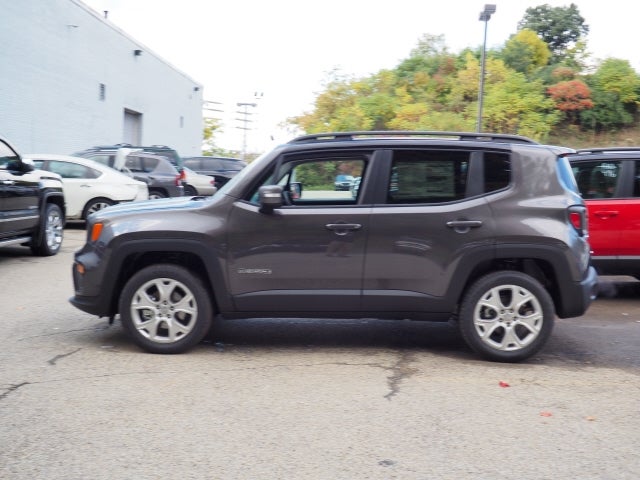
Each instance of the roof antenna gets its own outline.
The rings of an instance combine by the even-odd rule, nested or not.
[[[104,18],[107,19],[108,17],[108,12],[109,14],[108,10],[104,10],[103,12],[104,14]]]

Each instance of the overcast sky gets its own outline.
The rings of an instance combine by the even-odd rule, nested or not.
[[[177,68],[204,86],[204,100],[219,102],[224,113],[215,113],[224,123],[224,134],[217,138],[221,147],[240,150],[242,146],[242,132],[235,111],[237,102],[256,102],[254,130],[247,133],[248,151],[261,151],[289,139],[290,135],[276,126],[285,119],[311,110],[316,94],[320,92],[329,72],[336,69],[347,75],[365,76],[386,68],[391,69],[408,56],[423,34],[444,35],[446,46],[454,53],[468,47],[475,48],[482,44],[485,24],[477,19],[486,2],[474,0],[399,0],[395,2],[378,2],[370,0],[327,0],[316,2],[284,0],[81,0],[96,12],[108,11],[108,20]],[[587,46],[595,59],[613,57],[629,60],[634,68],[640,72],[640,58],[636,36],[640,5],[633,0],[573,0],[590,29]],[[514,33],[527,8],[541,5],[568,6],[570,1],[542,0],[494,0],[497,10],[488,23],[487,48],[501,46]],[[263,94],[259,101],[254,98],[255,92]]]

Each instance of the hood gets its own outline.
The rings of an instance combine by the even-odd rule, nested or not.
[[[133,202],[128,202],[122,203],[105,208],[93,214],[92,217],[95,220],[107,219],[124,215],[144,213],[148,214],[155,213],[163,213],[171,211],[188,210],[197,208],[201,206],[205,203],[211,201],[211,197],[199,197],[180,197]]]

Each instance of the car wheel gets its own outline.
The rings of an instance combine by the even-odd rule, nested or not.
[[[184,195],[187,196],[196,196],[199,194],[198,193],[194,187],[190,185],[185,185],[184,188]]]
[[[213,313],[209,295],[200,278],[181,266],[170,264],[161,264],[147,267],[135,274],[126,284],[121,294],[119,308],[122,323],[135,343],[147,351],[153,353],[166,353],[171,354],[185,352],[200,342],[208,332],[211,326]]]
[[[51,256],[57,254],[61,247],[63,238],[64,222],[62,211],[58,205],[50,203],[46,207],[43,215],[40,221],[40,227],[38,232],[31,245],[31,249],[34,254],[41,256]]]
[[[549,337],[553,328],[555,313],[554,304],[549,294],[539,282],[532,277],[523,273],[514,271],[503,271],[489,274],[477,280],[464,295],[459,314],[459,328],[464,339],[471,348],[485,358],[493,361],[506,362],[516,362],[526,359],[541,349]]]
[[[157,190],[149,190],[149,194],[148,198],[151,200],[152,199],[160,199],[167,198],[167,196],[164,192]]]
[[[114,204],[114,202],[108,199],[104,198],[96,198],[98,199],[93,199],[87,203],[84,209],[82,218],[86,220],[89,215],[105,208]]]

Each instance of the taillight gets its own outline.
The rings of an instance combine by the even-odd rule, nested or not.
[[[584,206],[578,205],[573,206],[569,207],[568,211],[569,215],[569,220],[572,225],[580,236],[588,236],[588,223],[587,210]]]
[[[184,171],[185,170],[181,170],[176,176],[175,181],[175,185],[178,186],[182,185],[183,182],[186,181],[186,175]]]

